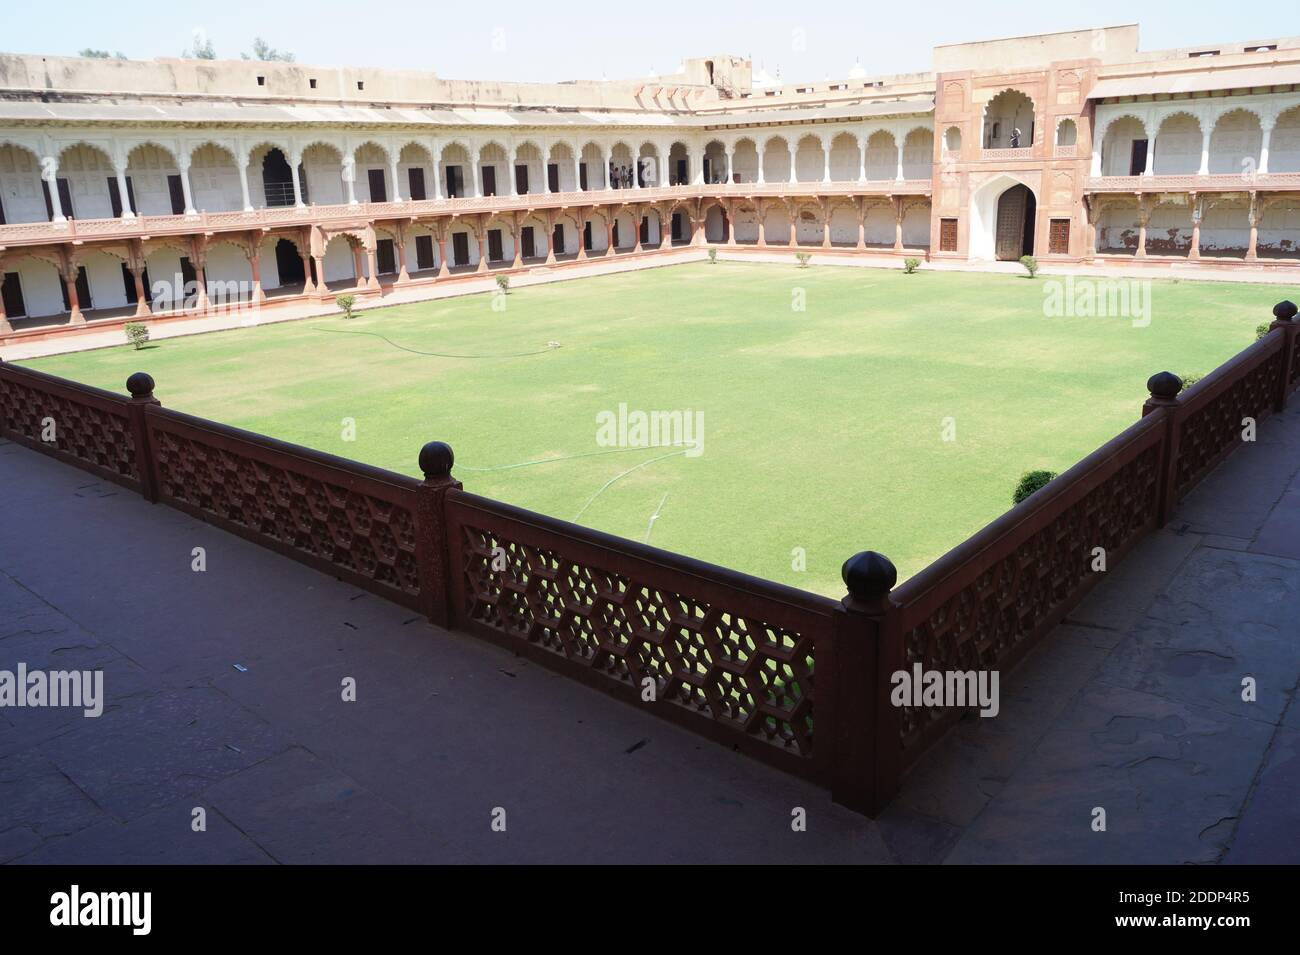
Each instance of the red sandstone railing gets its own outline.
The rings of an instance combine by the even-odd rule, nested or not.
[[[60,223],[37,222],[0,225],[0,245],[77,242],[92,239],[122,239],[314,225],[437,215],[524,212],[535,210],[734,197],[898,195],[931,195],[930,179],[874,181],[768,183],[741,183],[562,192],[391,202],[270,207],[248,211],[202,212],[191,215],[138,216],[134,218],[70,219]]]
[[[1282,173],[1245,173],[1200,175],[1196,174],[1116,176],[1090,176],[1085,182],[1085,192],[1091,193],[1108,192],[1127,193],[1177,191],[1260,191],[1300,189],[1300,172]]]
[[[891,704],[891,674],[919,665],[929,672],[1000,670],[1013,666],[1103,578],[1095,562],[1102,553],[1107,573],[1147,534],[1166,523],[1177,503],[1300,386],[1300,328],[1294,304],[1282,302],[1268,334],[1180,395],[1182,381],[1166,371],[1151,377],[1142,419],[896,589],[896,571],[887,558],[867,550],[848,559],[842,571],[849,594],[839,602],[466,493],[452,476],[452,449],[432,441],[420,451],[421,481],[166,409],[153,397],[153,379],[139,372],[127,381],[130,399],[11,364],[0,364],[0,433],[307,564],[421,612],[437,624],[478,635],[711,738],[830,788],[834,800],[873,815],[893,797],[902,774],[964,711]]]

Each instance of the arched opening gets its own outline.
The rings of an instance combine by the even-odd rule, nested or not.
[[[681,142],[675,142],[670,146],[669,157],[669,168],[668,172],[670,184],[675,185],[689,184],[690,180],[689,154],[686,144]]]
[[[1124,116],[1111,123],[1106,129],[1102,142],[1102,174],[1106,176],[1119,176],[1142,175],[1147,165],[1148,149],[1148,135],[1144,124],[1134,116]]]
[[[1035,140],[1035,109],[1033,101],[1025,94],[1017,90],[1005,90],[989,101],[984,113],[984,148],[1029,148]]]
[[[1156,175],[1196,174],[1200,167],[1202,141],[1201,128],[1196,118],[1188,113],[1179,113],[1168,117],[1163,121],[1156,132],[1154,148],[1153,171]]]
[[[1237,109],[1222,115],[1215,124],[1210,139],[1209,174],[1250,174],[1258,170],[1262,146],[1262,130],[1258,116],[1246,110]]]
[[[926,129],[914,129],[909,132],[904,140],[903,159],[903,177],[907,180],[930,180],[933,161],[933,133]]]
[[[1060,147],[1074,147],[1077,143],[1077,126],[1074,120],[1067,118],[1060,121],[1056,130],[1055,146]]]
[[[787,182],[791,180],[791,151],[787,140],[779,136],[773,136],[764,143],[762,164],[764,181],[772,183]]]
[[[1032,190],[1012,176],[1003,174],[997,177],[977,190],[971,199],[969,222],[970,259],[978,261],[996,260],[1014,261],[1025,255],[1034,255],[1034,246],[1037,200]]]
[[[347,189],[344,179],[344,154],[332,144],[317,141],[301,151],[299,166],[300,188],[304,204],[314,202],[322,205],[341,204],[347,201]],[[370,194],[363,191],[367,179],[359,157],[353,167],[353,174],[358,178],[353,184],[354,192],[360,200]],[[362,146],[357,152],[357,156],[365,156],[370,147]]]
[[[290,239],[282,238],[275,243],[275,256],[277,272],[280,286],[296,286],[300,288],[306,284],[306,273],[302,257],[296,245]]]
[[[819,182],[823,180],[825,168],[825,151],[821,140],[817,136],[807,135],[798,140],[796,152],[796,178],[798,182]]]
[[[1269,165],[1269,172],[1300,172],[1300,106],[1283,113],[1277,120],[1271,138]]]
[[[747,137],[737,141],[733,148],[733,161],[735,174],[738,182],[752,183],[758,181],[759,163],[759,156],[755,142]]]
[[[952,126],[945,131],[943,139],[943,150],[945,154],[956,156],[961,152],[962,138],[961,129],[956,126]]]
[[[262,174],[265,202],[267,207],[281,207],[295,205],[292,170],[284,154],[279,148],[271,147],[264,156],[262,162]]]
[[[878,181],[895,179],[897,174],[898,156],[896,141],[890,131],[878,130],[868,138],[866,153],[866,170],[868,180]]]
[[[175,158],[169,150],[153,143],[143,143],[133,148],[128,155],[126,177],[134,211],[142,215],[180,215],[186,213],[186,202],[182,179]],[[115,186],[109,186],[110,194]]]
[[[42,194],[39,159],[33,151],[16,144],[2,144],[0,148],[0,174],[5,188],[0,189],[0,224],[10,224],[48,221],[50,217],[42,200]]]

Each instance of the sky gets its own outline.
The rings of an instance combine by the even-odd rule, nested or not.
[[[933,46],[946,43],[1139,22],[1143,50],[1300,35],[1300,4],[1293,0],[1263,0],[1240,6],[1202,0],[1103,0],[1074,4],[1034,4],[933,0],[927,4],[824,0],[800,3],[763,0],[679,4],[641,0],[577,3],[496,1],[485,4],[383,0],[379,3],[222,0],[214,3],[60,0],[54,8],[39,3],[9,4],[0,29],[0,51],[73,56],[84,47],[120,52],[132,59],[179,56],[198,30],[212,41],[219,58],[238,58],[259,36],[276,48],[292,52],[300,63],[325,66],[365,66],[432,70],[443,78],[554,82],[571,79],[622,79],[674,72],[683,58],[729,54],[752,57],[754,64],[790,83],[844,77],[857,61],[871,74],[927,71]]]

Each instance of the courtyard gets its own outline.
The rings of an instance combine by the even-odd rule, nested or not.
[[[1040,468],[1061,472],[1132,423],[1140,413],[1147,377],[1159,370],[1203,376],[1246,346],[1278,297],[1267,285],[1152,280],[1133,283],[1125,314],[1089,317],[1051,308],[1065,280],[1002,274],[799,267],[791,264],[703,262],[360,312],[355,318],[319,318],[162,341],[137,352],[127,345],[31,361],[41,370],[120,392],[128,374],[150,372],[165,406],[404,473],[418,475],[416,453],[425,440],[446,440],[456,451],[455,475],[472,492],[808,590],[840,597],[840,564],[864,547],[889,555],[905,579],[1006,510],[1021,473]],[[672,434],[637,433],[636,415],[675,414]]]

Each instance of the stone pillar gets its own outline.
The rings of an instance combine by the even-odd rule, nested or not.
[[[407,261],[406,242],[407,236],[404,229],[397,234],[395,241],[398,256],[399,268],[396,284],[403,285],[409,283],[410,278]]]
[[[861,201],[859,207],[856,246],[857,251],[865,251],[865,225],[866,205],[865,201]]]
[[[444,186],[443,177],[440,173],[438,156],[432,156],[431,167],[431,171],[433,178],[433,184],[432,199],[437,200],[441,200],[444,198],[443,191]]]
[[[1139,227],[1138,246],[1136,252],[1136,257],[1141,258],[1145,258],[1147,254],[1146,246],[1147,234],[1147,229],[1150,212],[1146,204],[1145,197],[1139,197],[1138,218]]]
[[[237,167],[240,181],[241,191],[243,202],[243,211],[248,212],[253,211],[248,180],[248,171],[246,162],[237,162]]]
[[[859,171],[858,180],[863,183],[867,182],[866,161],[867,143],[864,139],[860,145],[859,154]]]
[[[1095,178],[1101,176],[1102,172],[1102,163],[1101,142],[1094,142],[1093,145],[1092,157],[1091,176]]]
[[[354,274],[356,283],[355,287],[358,291],[366,288],[366,281],[363,262],[362,249],[359,244],[352,244],[351,249],[352,249],[354,264]]]
[[[584,242],[585,222],[585,217],[579,212],[575,217],[577,232],[577,261],[584,261],[588,258]]]
[[[765,150],[762,144],[756,143],[757,161],[757,184],[765,184],[766,180],[765,175],[765,165],[764,158]]]
[[[904,144],[900,141],[897,147],[897,160],[895,181],[904,181],[904,170],[903,166],[904,158]]]
[[[401,194],[399,172],[399,157],[395,155],[391,158],[390,166],[392,179],[391,196],[391,201],[400,203],[404,201]]]
[[[304,286],[301,294],[310,295],[316,290],[312,278],[311,259],[309,255],[304,253],[300,253],[300,257],[304,268]],[[323,271],[318,271],[318,276],[323,278]]]
[[[832,247],[831,240],[831,211],[829,206],[823,206],[822,210],[823,226],[823,234],[822,245],[823,249],[829,249]]]
[[[824,157],[824,166],[823,183],[829,183],[832,181],[831,176],[831,145],[823,141],[822,145]]]
[[[292,184],[293,185],[295,205],[296,208],[304,208],[305,204],[302,197],[302,191],[299,172],[299,158],[295,156],[290,159]],[[348,185],[349,195],[351,191],[351,184],[349,180]],[[345,168],[345,179],[346,177],[346,165]]]
[[[514,255],[512,265],[513,268],[518,269],[522,268],[523,264],[522,251],[522,227],[519,215],[515,214],[512,218],[513,222],[513,235]],[[553,235],[548,241],[548,248],[553,240]]]
[[[1262,140],[1259,166],[1257,171],[1261,175],[1269,173],[1269,154],[1270,150],[1271,136],[1274,126],[1273,122],[1269,122],[1262,125]]]
[[[612,256],[615,254],[615,238],[614,234],[616,214],[607,212],[606,218],[607,236],[607,245],[606,256]]]
[[[446,277],[449,273],[449,266],[447,256],[447,242],[445,230],[438,234],[437,240],[439,264],[438,273],[438,277]]]
[[[308,273],[304,294],[309,294],[313,293],[322,298],[328,293],[328,287],[326,279],[324,252],[322,254],[313,258],[316,265],[316,270],[317,282],[315,288],[311,288],[311,280],[310,273]]]
[[[252,303],[256,306],[262,305],[266,298],[263,290],[260,266],[260,247],[254,246],[249,259],[253,282]]]
[[[196,306],[198,311],[202,312],[207,311],[210,306],[207,287],[205,261],[194,261],[194,267],[198,292]]]
[[[573,164],[574,192],[581,191],[581,152],[576,149]]]
[[[788,179],[789,184],[797,183],[797,178],[796,161],[797,151],[795,146],[791,144],[787,146],[790,159],[790,169]]]
[[[903,236],[904,202],[901,197],[896,197],[894,201],[896,202],[895,215],[895,236],[893,248],[895,252],[903,252]]]
[[[189,174],[190,162],[188,157],[185,157],[178,165],[181,182],[185,208],[183,213],[187,216],[193,216],[197,215],[197,211],[194,206],[192,196]]]
[[[1248,245],[1245,257],[1246,261],[1257,261],[1257,246],[1259,211],[1256,196],[1252,193],[1250,208],[1248,213],[1249,231]]]
[[[1198,207],[1197,193],[1189,193],[1189,205],[1192,217],[1192,236],[1188,256],[1190,260],[1200,259],[1200,249],[1201,211]]]
[[[138,267],[127,266],[132,275],[137,298],[136,317],[149,317],[151,313],[146,296],[146,291],[143,280],[144,265],[142,264]]]
[[[479,257],[478,265],[476,270],[479,274],[488,272],[487,256],[487,231],[485,225],[481,224],[475,233],[477,238]]]
[[[1143,176],[1148,177],[1154,174],[1155,141],[1153,138],[1149,143],[1149,147],[1146,156],[1145,169],[1144,167]]]
[[[69,303],[70,324],[76,325],[85,324],[85,319],[81,310],[76,286],[79,269],[73,264],[63,275]]]
[[[378,279],[377,264],[377,254],[375,246],[366,248],[366,256],[368,268],[368,273],[367,288],[376,291],[380,290],[380,284]]]
[[[57,157],[44,157],[41,161],[42,168],[41,177],[46,182],[50,198],[52,213],[51,221],[57,223],[66,222],[66,217],[62,208],[57,179],[58,163]]]
[[[730,184],[733,180],[733,163],[734,147],[730,145],[724,145],[725,169],[724,184]]]
[[[758,231],[757,248],[767,248],[765,230],[765,210],[761,202],[756,203],[756,210],[758,226]]]
[[[726,228],[727,234],[725,244],[730,247],[736,246],[736,211],[739,206],[739,202],[735,202],[727,206],[724,206],[724,211],[726,215]]]
[[[788,244],[789,248],[794,249],[798,248],[797,230],[798,226],[798,209],[787,206],[787,215],[789,223],[789,231]]]
[[[604,153],[603,158],[602,176],[604,181],[604,186],[605,190],[609,190],[613,188],[611,176],[611,168],[613,160],[612,151]]]
[[[122,209],[121,218],[126,219],[134,219],[136,215],[132,205],[126,175],[126,167],[122,166],[115,169]]]
[[[358,205],[355,193],[356,166],[354,157],[349,156],[344,159],[342,166],[342,175],[346,188],[346,195],[347,205]],[[298,184],[295,170],[295,191],[298,196]],[[301,205],[301,199],[299,194],[298,204]]]
[[[1198,171],[1198,175],[1209,175],[1209,168],[1210,145],[1212,133],[1212,129],[1208,126],[1204,126],[1202,130],[1202,140],[1200,164]]]

